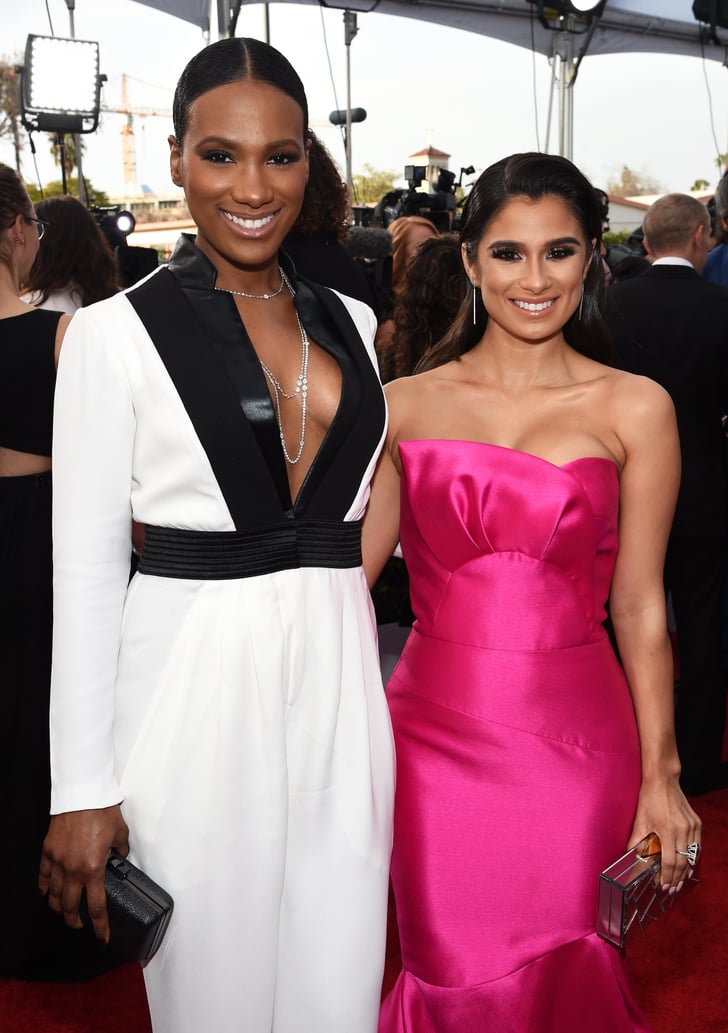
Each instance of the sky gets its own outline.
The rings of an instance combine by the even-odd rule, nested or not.
[[[364,107],[368,118],[352,127],[352,165],[355,175],[366,165],[393,173],[399,186],[411,155],[430,145],[449,154],[451,171],[472,165],[479,171],[508,153],[525,150],[558,150],[556,115],[547,127],[552,72],[547,57],[474,33],[371,12],[357,15],[358,32],[349,48],[352,107]],[[586,55],[574,88],[574,160],[599,188],[618,178],[623,164],[657,182],[666,191],[688,191],[696,179],[706,179],[712,188],[719,177],[716,155],[728,151],[728,69],[716,61],[666,55],[627,54],[600,56]],[[137,113],[133,123],[138,179],[160,195],[170,192],[167,137],[172,129],[169,111],[176,81],[185,63],[207,42],[197,27],[128,0],[75,0],[75,37],[99,42],[102,73],[108,77],[102,91],[102,108],[120,108],[123,75],[132,108],[162,113],[160,118]],[[343,12],[307,4],[269,4],[270,42],[290,59],[306,86],[312,125],[344,171],[345,155],[341,133],[327,122],[330,110],[346,108],[347,70]],[[71,36],[67,0],[5,0],[0,5],[0,57],[21,63],[28,34]],[[112,196],[123,189],[121,133],[126,117],[110,110],[103,112],[99,130],[85,136],[84,176]],[[264,5],[244,3],[235,34],[264,38]],[[61,178],[50,157],[48,134],[35,134],[37,161],[41,181]],[[22,171],[27,182],[37,181],[29,148],[25,148]],[[0,161],[15,162],[10,145],[0,142]]]

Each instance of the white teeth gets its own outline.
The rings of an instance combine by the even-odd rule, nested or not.
[[[246,229],[251,230],[260,229],[269,223],[273,219],[273,215],[269,215],[261,218],[243,218],[232,214],[223,210],[223,215],[230,221]]]
[[[552,306],[555,303],[553,299],[537,303],[531,303],[514,299],[514,304],[518,307],[529,312],[537,312],[542,311]]]

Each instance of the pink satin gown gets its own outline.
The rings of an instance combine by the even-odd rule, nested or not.
[[[639,743],[629,689],[601,623],[617,551],[618,477],[614,463],[603,458],[582,458],[560,467],[519,451],[474,442],[434,440],[403,443],[401,543],[409,571],[416,624],[387,688],[397,751],[397,781],[392,875],[404,969],[382,1007],[379,1033],[649,1033],[650,1027],[629,992],[621,953],[594,933],[599,872],[625,849],[633,820],[640,777]]]

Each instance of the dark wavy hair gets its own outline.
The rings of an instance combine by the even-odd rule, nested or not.
[[[10,228],[18,215],[22,215],[25,220],[29,219],[33,213],[32,205],[22,180],[14,169],[6,164],[0,163],[0,231]],[[10,256],[4,244],[0,253],[0,261],[10,262]]]
[[[563,329],[565,339],[577,352],[609,364],[612,356],[611,340],[602,314],[604,298],[604,276],[599,250],[602,233],[602,223],[598,196],[589,181],[571,161],[560,156],[530,152],[511,155],[490,166],[478,178],[463,208],[460,239],[469,257],[474,258],[483,235],[492,220],[510,200],[520,197],[536,200],[555,196],[563,201],[579,224],[588,247],[595,241],[594,251],[584,282],[583,305],[568,320]],[[473,325],[473,291],[478,289],[471,285],[450,330],[439,344],[426,355],[417,371],[430,369],[460,357],[481,340],[488,322],[488,314],[481,303],[477,304],[477,320]]]
[[[308,136],[308,103],[303,85],[297,73],[286,57],[272,46],[254,38],[227,38],[208,45],[189,61],[182,73],[176,87],[173,103],[173,122],[177,145],[181,147],[187,130],[191,105],[202,95],[217,87],[244,80],[262,82],[277,88],[294,100],[302,110],[304,138]]]
[[[395,295],[392,340],[385,353],[379,357],[382,377],[385,382],[399,377],[412,375],[421,359],[436,345],[449,329],[467,291],[468,281],[463,268],[458,237],[453,233],[445,233],[422,242],[408,263],[403,283]]]
[[[49,223],[23,289],[41,295],[37,303],[43,304],[52,293],[72,287],[79,296],[83,307],[105,299],[118,292],[121,286],[118,265],[107,241],[93,216],[77,198],[63,194],[40,201],[36,206],[36,215]]]
[[[347,238],[349,227],[349,209],[347,188],[333,159],[324,145],[312,131],[310,135],[311,144],[309,152],[309,178],[305,190],[302,208],[291,231],[304,236],[312,236],[316,234],[330,234],[343,244]]]

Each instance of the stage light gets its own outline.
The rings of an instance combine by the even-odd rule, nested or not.
[[[102,78],[99,72],[99,44],[94,42],[65,38],[29,35],[27,39],[21,86],[21,115],[23,123],[29,130],[71,134],[94,132],[98,125],[100,102],[100,89]]]
[[[585,17],[589,22],[596,16],[600,16],[608,0],[567,0],[527,0],[538,7],[538,18],[547,29],[552,27],[547,18],[564,17],[570,15]]]

